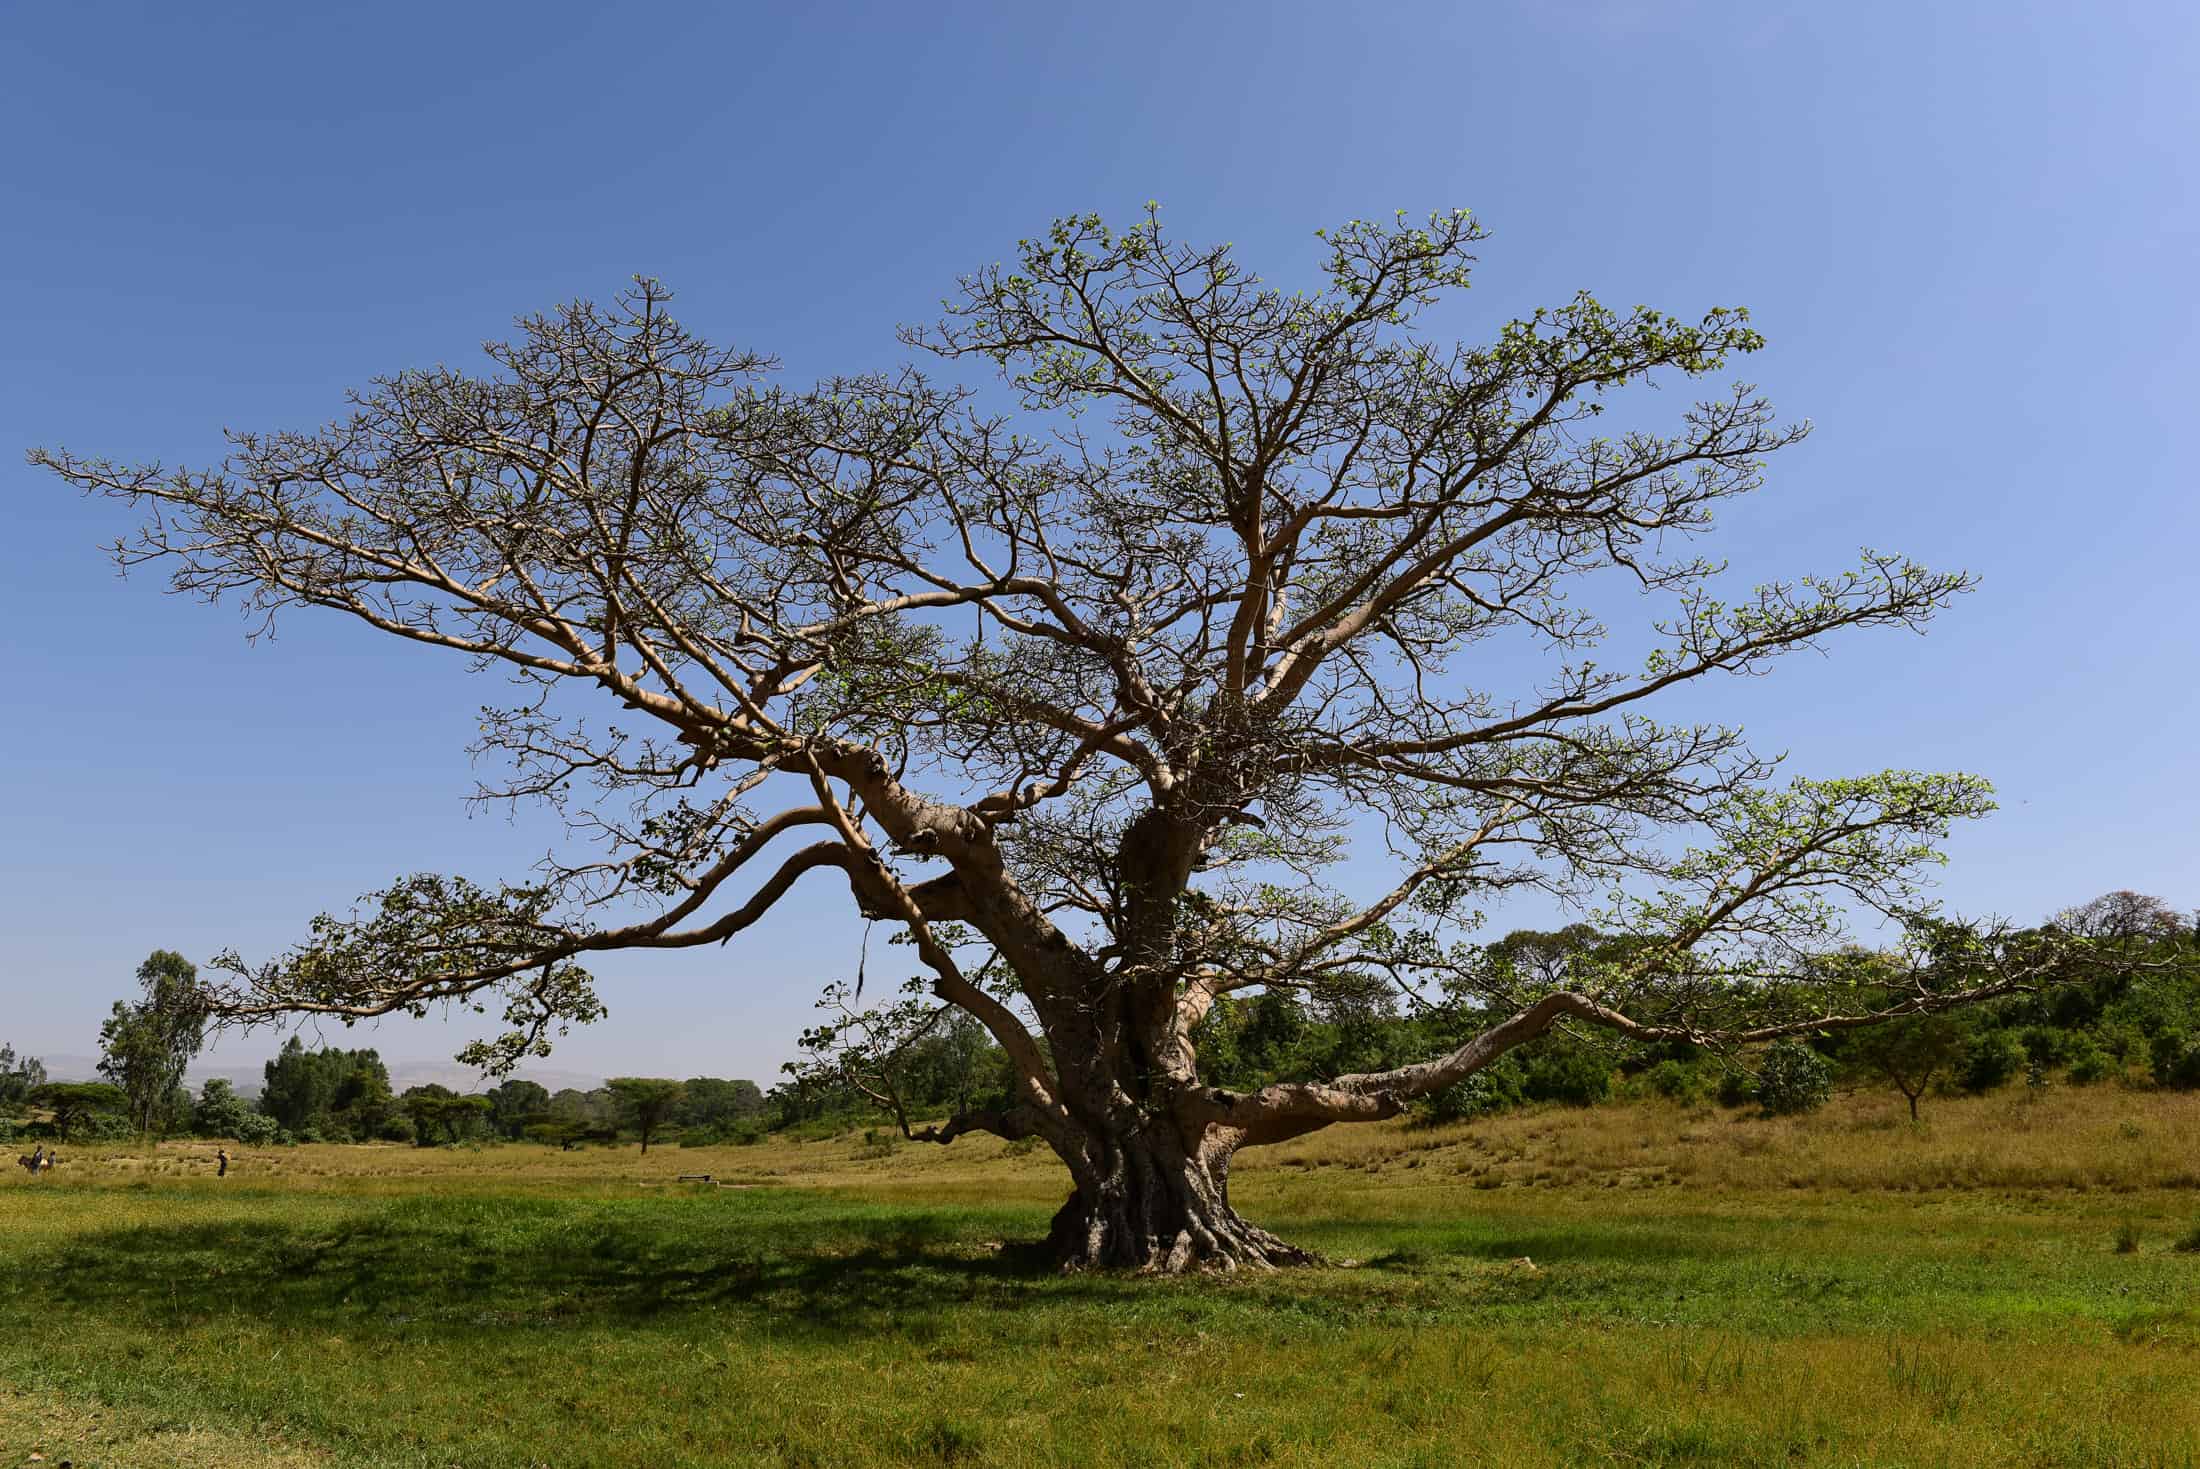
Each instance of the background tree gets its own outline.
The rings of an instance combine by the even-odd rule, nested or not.
[[[506,1080],[486,1093],[489,1104],[489,1124],[502,1136],[513,1141],[521,1137],[528,1122],[547,1114],[550,1098],[548,1090],[535,1082],[514,1078]]]
[[[684,1097],[673,1119],[686,1134],[718,1137],[762,1115],[765,1103],[761,1089],[751,1080],[696,1077],[684,1082]]]
[[[374,1049],[307,1048],[295,1034],[263,1068],[263,1085],[257,1105],[282,1128],[301,1138],[336,1138],[368,1140],[388,1135],[392,1121],[400,1115],[385,1064]]]
[[[1850,1040],[1843,1054],[1887,1079],[1905,1097],[1913,1123],[1918,1121],[1918,1102],[1936,1080],[1950,1075],[1964,1055],[1969,1032],[1958,1018],[1944,1013],[1907,1016],[1861,1033]]]
[[[625,1077],[608,1079],[606,1085],[618,1105],[622,1119],[637,1131],[642,1151],[645,1155],[654,1136],[674,1114],[685,1096],[683,1083],[670,1079]]]
[[[27,1101],[31,1093],[47,1081],[47,1073],[41,1059],[25,1055],[19,1057],[12,1045],[0,1045],[0,1109],[19,1110]]]
[[[299,1036],[290,1036],[275,1057],[264,1064],[258,1107],[284,1129],[297,1134],[317,1125],[329,1112],[340,1078],[337,1069],[329,1063],[327,1051],[308,1051]]]
[[[208,1012],[193,963],[170,951],[154,951],[138,968],[141,998],[137,1003],[116,1002],[100,1033],[100,1074],[122,1089],[128,1100],[127,1114],[134,1129],[145,1134],[165,1127],[173,1095],[180,1088],[185,1070],[203,1047]]]
[[[49,1083],[35,1089],[30,1096],[31,1104],[50,1110],[56,1135],[65,1142],[93,1119],[103,1116],[127,1116],[129,1100],[121,1088],[108,1083]]]
[[[246,1119],[255,1114],[251,1104],[236,1094],[233,1083],[226,1078],[214,1077],[205,1081],[191,1111],[193,1131],[205,1137],[242,1138],[248,1127]]]
[[[951,1006],[982,1024],[1014,1070],[1014,1096],[910,1133],[944,1143],[974,1129],[1046,1140],[1073,1181],[1052,1236],[1065,1263],[1176,1269],[1305,1259],[1229,1207],[1231,1156],[1336,1123],[1391,1117],[1559,1026],[1605,1027],[1642,1041],[1741,1044],[1926,1012],[2029,987],[2068,934],[2019,938],[1933,919],[1916,886],[1951,823],[1991,809],[1980,779],[1908,772],[1787,781],[1729,725],[1655,713],[1691,688],[1858,628],[1920,628],[1971,580],[1870,551],[1849,571],[1742,586],[1688,546],[1800,436],[1745,384],[1714,390],[1658,428],[1628,387],[1715,377],[1762,343],[1742,312],[1611,311],[1586,294],[1456,344],[1419,329],[1427,308],[1465,288],[1483,232],[1463,211],[1323,232],[1316,289],[1278,289],[1222,248],[1180,243],[1151,214],[1126,232],[1068,218],[962,282],[938,325],[905,334],[912,348],[1001,372],[1005,404],[912,370],[780,389],[757,354],[713,346],[677,325],[657,284],[524,320],[483,377],[435,367],[376,381],[321,433],[236,434],[221,466],[178,470],[36,451],[66,481],[150,511],[119,560],[168,565],[175,591],[241,600],[255,616],[310,605],[504,671],[528,687],[484,720],[481,749],[512,764],[490,795],[551,803],[587,842],[516,883],[412,874],[264,965],[228,956],[212,1001],[225,1018],[422,1013],[441,1002],[502,1003],[508,1029],[464,1055],[506,1066],[603,1011],[585,963],[609,951],[722,944],[819,872],[906,943],[920,977],[831,1033],[885,1056]],[[1473,1024],[1441,1055],[1234,1091],[1202,1077],[1194,1035],[1225,995],[1356,991],[1372,977],[1414,993],[1447,992]],[[1524,890],[1558,897],[1627,944],[1554,980],[1491,961],[1475,944],[1483,905]],[[1909,925],[1897,1000],[1868,1010],[1808,962],[1845,941],[1845,909]],[[1341,864],[1351,844],[1393,862],[1385,882]]]
[[[465,1141],[487,1127],[492,1105],[489,1098],[481,1095],[461,1095],[440,1084],[431,1083],[409,1088],[398,1097],[398,1104],[413,1124],[416,1144],[422,1148],[440,1143],[455,1144]]]
[[[2174,939],[2196,926],[2161,898],[2128,890],[2116,890],[2059,913],[2055,922],[2075,933],[2092,938],[2125,939]]]
[[[545,1129],[539,1135],[546,1141],[553,1141],[566,1148],[585,1140],[616,1140],[619,1112],[609,1091],[603,1087],[587,1091],[567,1087],[554,1093],[550,1101]]]

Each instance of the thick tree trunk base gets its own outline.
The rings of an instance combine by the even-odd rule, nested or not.
[[[1230,1208],[1226,1193],[1228,1155],[1188,1156],[1178,1147],[1141,1138],[1111,1143],[1102,1148],[1097,1179],[1080,1184],[1054,1218],[1047,1242],[1063,1271],[1118,1270],[1161,1274],[1277,1268],[1321,1263],[1319,1257],[1243,1220]]]

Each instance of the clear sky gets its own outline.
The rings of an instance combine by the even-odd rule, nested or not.
[[[1494,231],[1462,323],[1480,328],[1587,286],[1616,306],[1746,304],[1773,344],[1748,369],[1785,410],[1818,426],[1710,546],[1760,576],[1843,568],[1866,543],[1985,577],[1927,638],[1866,633],[1723,692],[1719,707],[1810,774],[1960,767],[1996,780],[2005,809],[1955,842],[1942,893],[1958,909],[2030,919],[2115,886],[2200,905],[2200,507],[2188,444],[2200,391],[2199,11],[2184,3],[1584,3],[653,6],[383,3],[340,7],[16,4],[0,8],[0,481],[8,492],[0,536],[0,1038],[36,1053],[91,1054],[100,1017],[151,948],[271,954],[312,916],[413,869],[518,875],[548,833],[464,809],[474,710],[503,686],[329,616],[297,615],[251,648],[235,613],[164,597],[153,574],[120,583],[97,549],[128,517],[21,466],[30,444],[204,463],[222,427],[313,427],[368,376],[440,360],[468,366],[514,314],[660,275],[695,328],[782,357],[790,381],[895,363],[894,325],[927,317],[959,272],[998,259],[1057,214],[1094,209],[1126,221],[1151,197],[1181,238],[1231,240],[1274,280],[1310,284],[1315,227],[1393,209],[1473,208]],[[842,892],[819,882],[759,931],[705,955],[616,957],[598,966],[611,1018],[565,1042],[553,1067],[771,1080],[823,979],[847,970],[857,934]],[[468,1031],[390,1022],[357,1038],[398,1060],[446,1058]],[[276,1039],[227,1040],[217,1061],[249,1062]]]

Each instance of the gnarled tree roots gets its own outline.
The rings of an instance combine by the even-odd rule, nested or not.
[[[1109,1269],[1168,1274],[1317,1264],[1319,1257],[1241,1219],[1227,1200],[1228,1151],[1213,1147],[1189,1154],[1169,1137],[1137,1136],[1096,1141],[1078,1176],[1078,1187],[1054,1217],[1048,1242],[1063,1270]]]

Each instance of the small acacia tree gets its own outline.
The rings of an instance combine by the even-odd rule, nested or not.
[[[1913,1124],[1919,1121],[1918,1102],[1936,1080],[1951,1071],[1963,1055],[1969,1036],[1960,1020],[1949,1014],[1908,1015],[1869,1031],[1850,1049],[1854,1058],[1886,1078],[1906,1100]]]
[[[28,1098],[32,1104],[50,1110],[56,1135],[63,1141],[70,1140],[75,1131],[102,1114],[121,1114],[127,1111],[128,1099],[121,1089],[109,1083],[46,1083],[35,1089]]]
[[[686,1096],[686,1087],[680,1082],[673,1079],[622,1077],[609,1079],[605,1085],[614,1098],[623,1119],[637,1129],[641,1151],[645,1155],[654,1136],[673,1115]]]
[[[1482,230],[1463,212],[1326,231],[1318,290],[1279,290],[1222,249],[1177,242],[1151,213],[1127,233],[1073,218],[963,281],[938,325],[905,333],[913,349],[999,368],[1005,397],[906,371],[791,390],[764,382],[766,358],[709,344],[677,325],[658,286],[524,320],[483,377],[437,367],[378,380],[320,433],[238,434],[219,468],[164,469],[37,451],[64,479],[152,512],[119,560],[169,566],[176,591],[239,599],[254,615],[311,605],[513,676],[521,697],[484,717],[481,748],[513,766],[491,795],[549,801],[598,843],[499,887],[436,874],[407,877],[269,964],[228,959],[210,1002],[232,1020],[308,1011],[354,1018],[499,997],[511,1029],[466,1055],[507,1064],[602,1011],[584,963],[608,951],[720,944],[755,923],[807,876],[830,873],[914,948],[920,996],[825,1028],[888,1054],[948,1005],[974,1016],[1010,1058],[1013,1096],[910,1134],[944,1143],[973,1129],[1045,1140],[1073,1180],[1052,1235],[1064,1263],[1176,1269],[1305,1259],[1229,1207],[1232,1155],[1336,1123],[1390,1117],[1560,1023],[1607,1027],[1639,1038],[1740,1043],[1942,1008],[2030,983],[2033,955],[2004,937],[1918,916],[1913,879],[1953,822],[1991,808],[1980,779],[1904,772],[1786,782],[1727,725],[1651,714],[1668,696],[1854,628],[1918,628],[1970,581],[1872,552],[1852,571],[1725,592],[1722,566],[1683,549],[1800,434],[1745,385],[1709,395],[1666,428],[1600,425],[1631,384],[1710,377],[1761,343],[1742,312],[1611,311],[1586,295],[1456,345],[1417,328],[1427,308],[1465,287]],[[1193,1033],[1221,995],[1374,984],[1446,989],[1476,1022],[1456,1050],[1391,1070],[1233,1092],[1202,1081]],[[1522,888],[1605,905],[1590,917],[1628,942],[1552,976],[1485,962],[1472,941],[1484,902]],[[1861,1008],[1811,958],[1839,943],[1844,905],[1913,922],[1897,998]],[[1622,637],[1594,609],[1615,590],[1659,611]],[[1394,863],[1385,882],[1339,878],[1349,839]],[[584,692],[621,722],[588,720]]]

